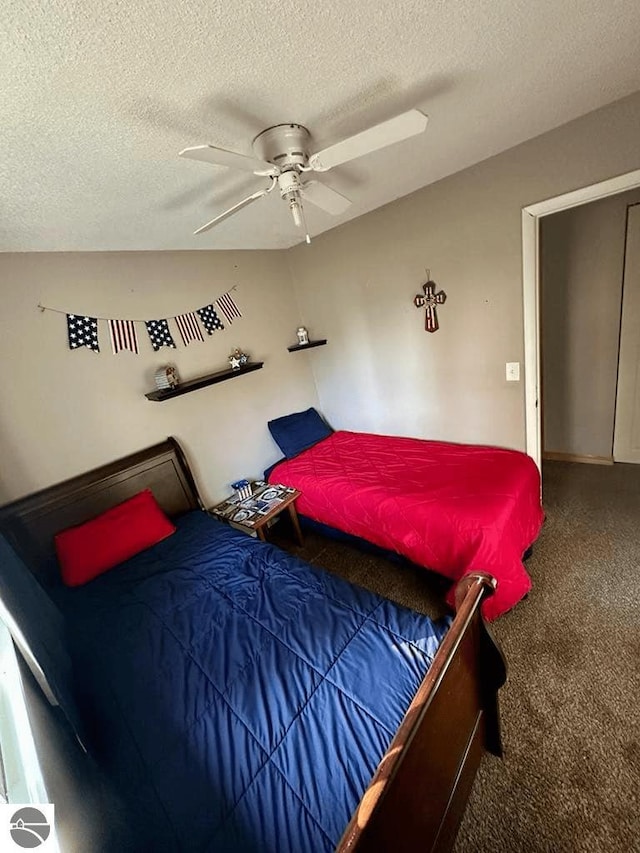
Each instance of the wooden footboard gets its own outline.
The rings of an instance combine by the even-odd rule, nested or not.
[[[382,850],[405,851],[447,851],[452,849],[477,768],[485,748],[501,756],[497,692],[506,679],[506,667],[500,651],[489,634],[480,614],[481,599],[494,588],[495,580],[487,574],[475,573],[460,581],[456,590],[457,614],[378,769],[364,795],[337,848],[337,853],[378,853]]]

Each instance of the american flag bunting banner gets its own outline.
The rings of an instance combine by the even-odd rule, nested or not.
[[[108,320],[113,354],[126,350],[139,354],[137,335],[134,321],[126,320],[112,319]]]
[[[242,315],[230,293],[226,293],[217,299],[216,303],[218,307],[224,315],[228,322],[232,323],[234,318],[240,318]]]
[[[194,312],[187,313],[175,316],[175,321],[185,346],[196,340],[204,341],[203,335]]]
[[[215,330],[224,330],[224,326],[218,316],[218,315],[212,303],[196,311],[206,331],[211,336]]]
[[[100,352],[98,340],[98,327],[97,318],[72,314],[67,314],[68,338],[69,348],[74,349],[84,347],[88,348],[95,352]]]
[[[145,321],[145,325],[154,351],[158,351],[161,347],[165,346],[176,349],[176,345],[171,335],[168,324],[166,319]]]
[[[195,341],[205,342],[204,332],[210,336],[216,331],[223,330],[236,319],[243,316],[232,295],[233,287],[210,303],[196,310],[157,320],[127,319],[88,316],[68,313],[63,310],[38,304],[41,311],[52,311],[66,316],[67,324],[68,345],[70,349],[86,348],[99,353],[98,329],[99,321],[104,321],[108,326],[112,352],[116,354],[126,350],[138,355],[140,351],[137,324],[144,324],[154,352],[159,351],[162,347],[176,348],[176,340],[180,340],[185,347]],[[173,319],[181,337],[175,339],[169,324]],[[436,294],[435,299],[438,304],[444,301],[443,294]]]

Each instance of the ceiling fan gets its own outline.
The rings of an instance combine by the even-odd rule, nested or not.
[[[254,202],[268,195],[277,187],[282,198],[287,202],[295,224],[304,230],[306,242],[311,243],[304,215],[303,199],[333,215],[340,215],[352,204],[348,198],[320,182],[304,179],[307,172],[322,172],[421,133],[426,129],[428,117],[415,108],[330,146],[316,153],[309,153],[311,135],[305,126],[295,123],[280,124],[265,129],[252,140],[255,158],[211,145],[203,145],[186,148],[178,153],[183,157],[243,170],[271,179],[268,186],[253,193],[193,232],[200,235]]]

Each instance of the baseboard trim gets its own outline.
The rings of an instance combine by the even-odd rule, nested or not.
[[[560,452],[546,451],[542,453],[543,460],[556,461],[572,462],[592,464],[603,465],[613,465],[614,461],[612,457],[607,457],[592,455],[582,455]]]

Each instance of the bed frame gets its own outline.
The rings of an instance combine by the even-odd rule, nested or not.
[[[457,614],[385,755],[337,847],[338,853],[373,853],[380,850],[409,851],[451,851],[483,750],[502,755],[497,696],[506,676],[505,662],[480,615],[480,603],[496,584],[488,574],[474,573],[459,581],[456,591]],[[195,509],[205,510],[187,460],[175,438],[169,440],[24,498],[0,508],[0,530],[26,562],[42,586],[52,594],[59,582],[52,536],[60,530],[82,522],[149,487],[169,517]]]

